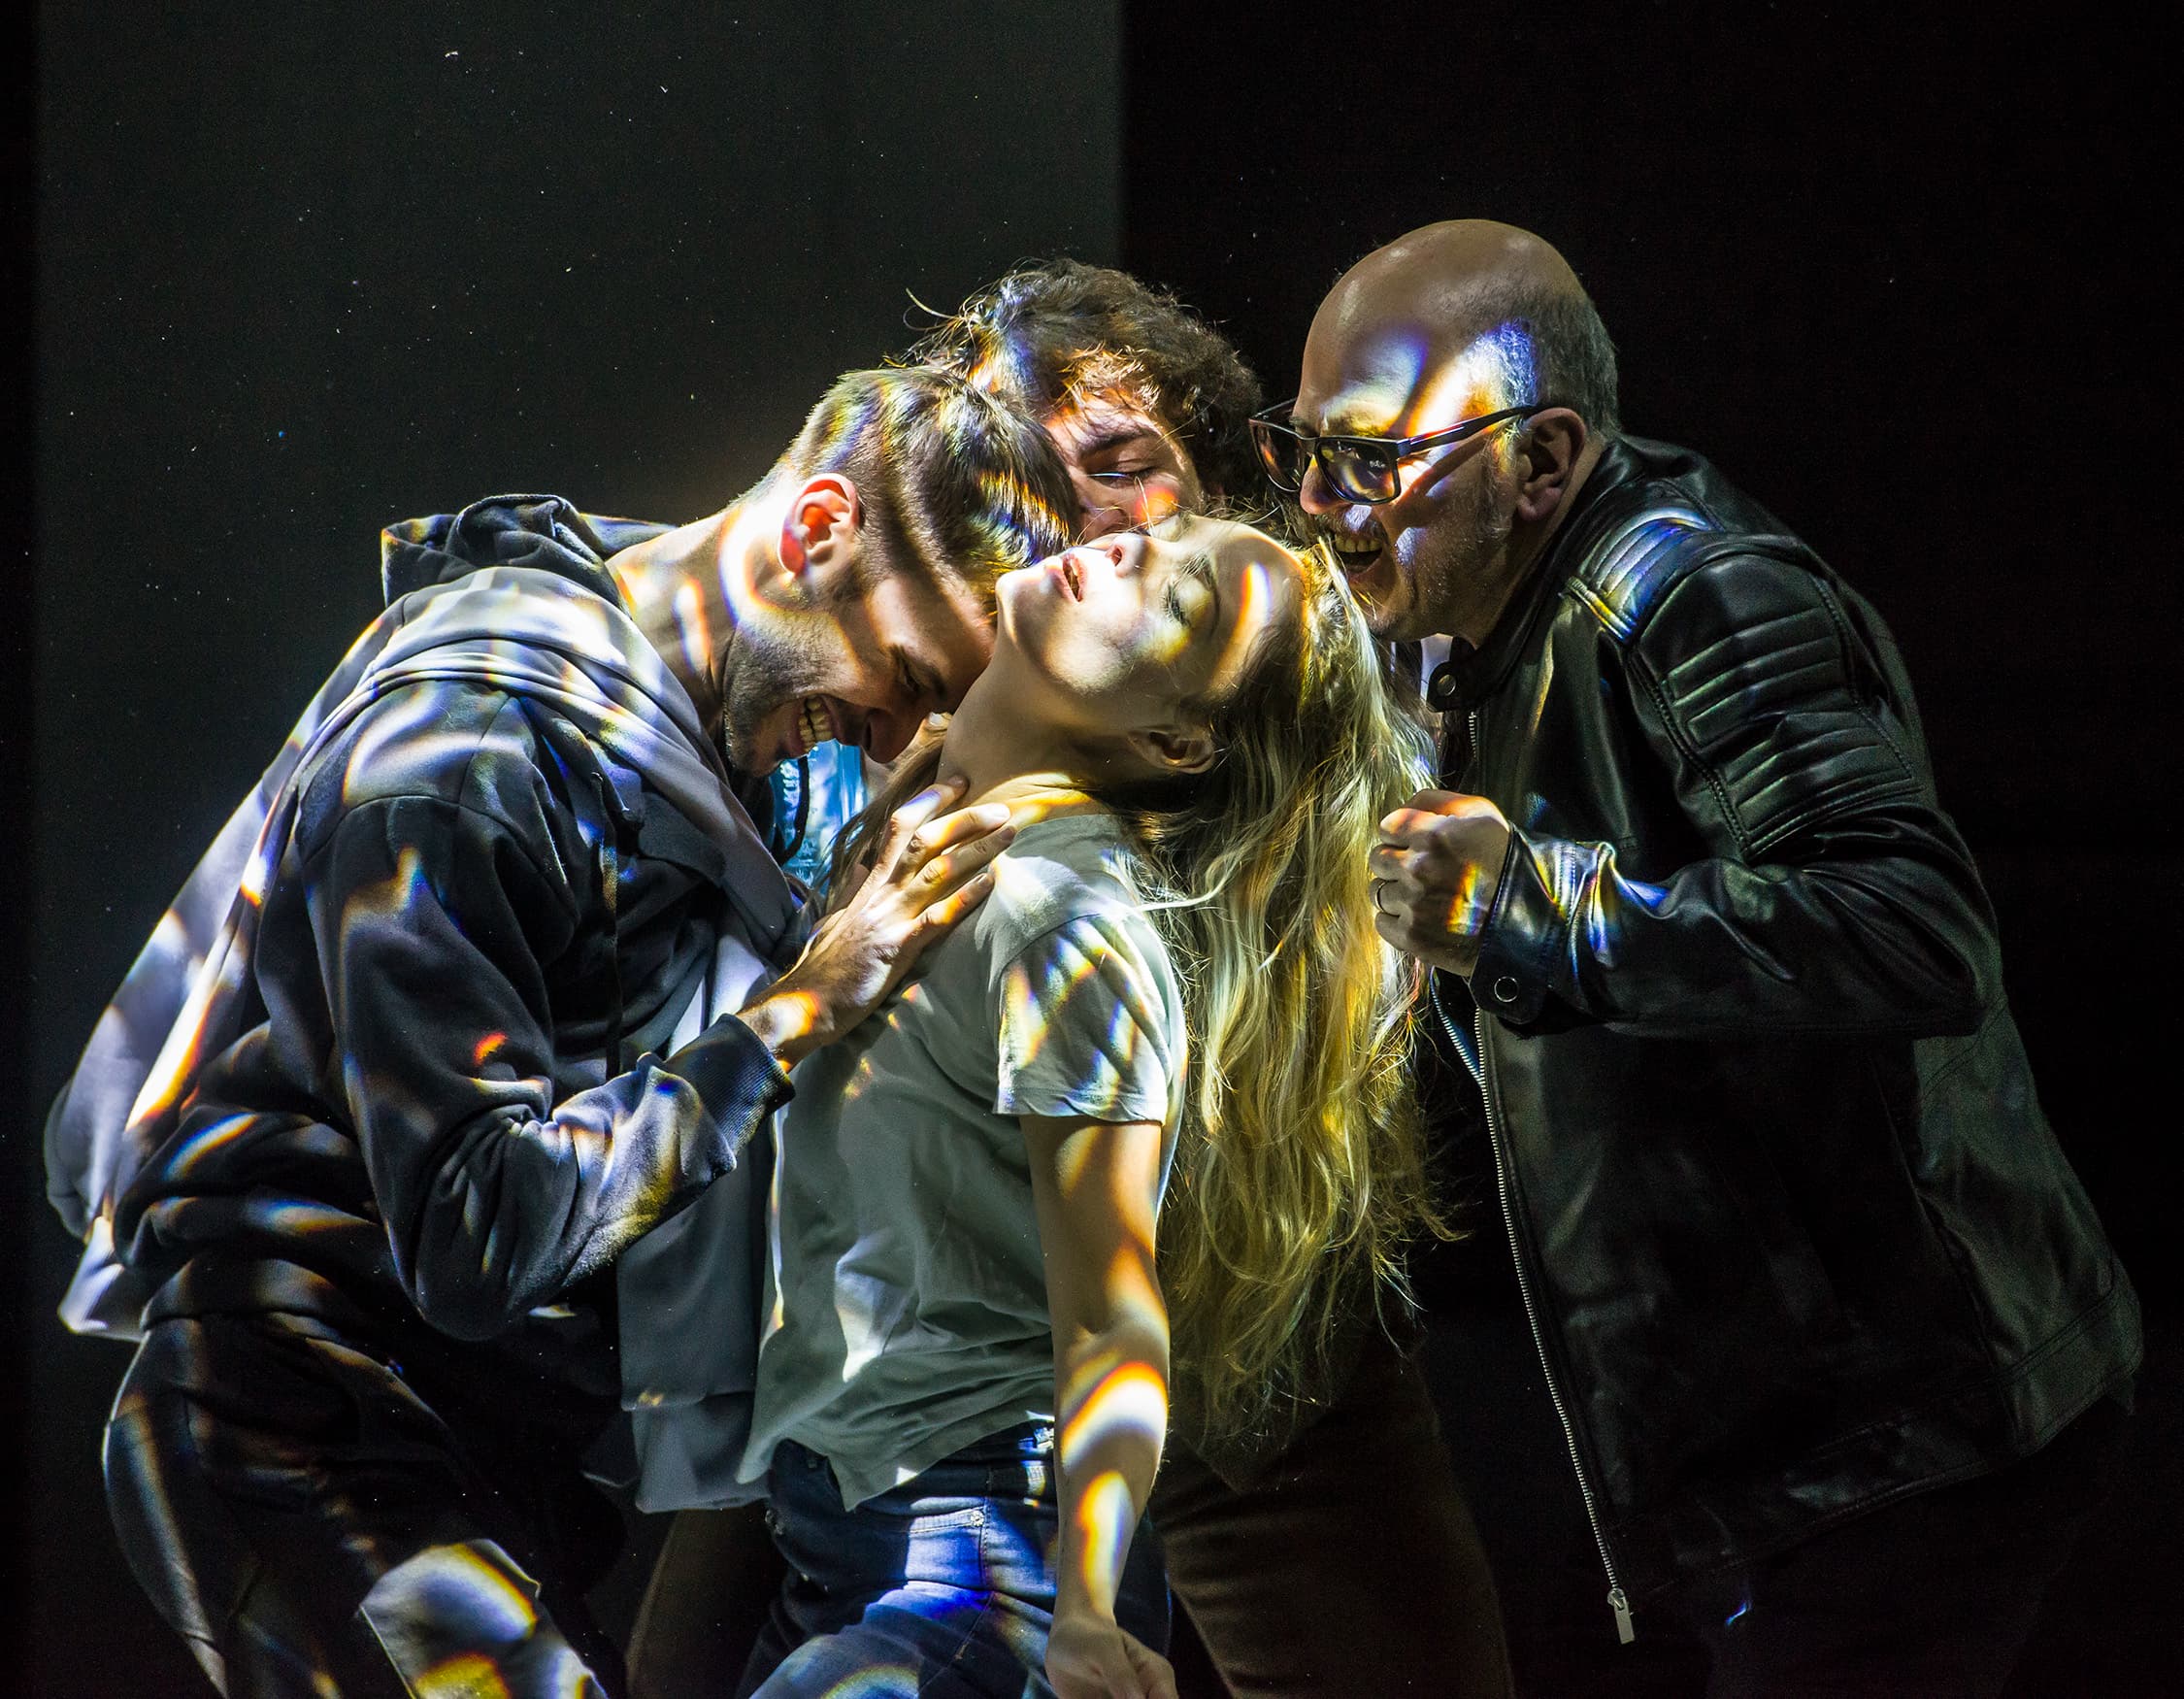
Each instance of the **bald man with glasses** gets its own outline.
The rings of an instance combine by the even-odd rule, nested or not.
[[[1253,422],[1262,462],[1325,531],[1380,637],[1446,645],[1426,692],[1441,722],[1441,783],[1388,818],[1371,861],[1381,935],[1433,970],[1428,1017],[1457,1191],[1490,1200],[1468,1266],[1438,1284],[1451,1442],[1496,1564],[1520,1688],[1544,1692],[1638,1690],[1660,1643],[1696,1644],[1710,1694],[1997,1693],[2113,1460],[2141,1343],[2136,1298],[2042,1115],[2003,990],[1992,912],[1967,847],[1939,803],[1902,660],[1879,614],[1814,552],[1696,453],[1621,431],[1613,347],[1571,267],[1536,235],[1472,219],[1424,227],[1369,255],[1340,281],[1311,324],[1297,398]],[[1557,1578],[1574,1572],[1595,1601],[1572,1616]]]

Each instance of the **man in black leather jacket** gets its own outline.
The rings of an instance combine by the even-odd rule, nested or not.
[[[1450,643],[1427,688],[1444,728],[1442,783],[1389,818],[1373,861],[1383,936],[1432,967],[1437,1035],[1476,1083],[1516,1286],[1623,1638],[1667,1616],[1705,1642],[1714,1691],[1997,1691],[2111,1452],[2141,1345],[2135,1297],[2044,1119],[2004,997],[1992,914],[1968,850],[1938,801],[1902,660],[1879,616],[1798,540],[1694,453],[1619,434],[1612,348],[1572,272],[1544,242],[1506,226],[1474,221],[1429,226],[1369,256],[1339,282],[1312,323],[1298,399],[1256,428],[1263,455],[1334,542],[1383,637]]]

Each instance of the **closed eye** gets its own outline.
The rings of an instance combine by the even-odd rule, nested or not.
[[[920,676],[910,658],[899,649],[894,653],[896,680],[905,699],[915,709],[929,710],[940,706],[944,698],[935,679]]]
[[[1216,564],[1210,552],[1199,552],[1189,556],[1179,565],[1167,592],[1167,605],[1170,613],[1185,630],[1193,630],[1197,622],[1193,615],[1217,606]],[[1184,597],[1183,585],[1196,583],[1207,592],[1203,597]]]

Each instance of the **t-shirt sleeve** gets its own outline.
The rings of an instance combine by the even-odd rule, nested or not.
[[[1174,982],[1165,950],[1147,923],[1130,916],[1097,914],[1075,916],[1029,942],[1000,975],[998,1064],[994,1108],[997,1114],[1081,1116],[1105,1121],[1168,1121],[1172,1112],[1172,1087],[1184,1061]]]

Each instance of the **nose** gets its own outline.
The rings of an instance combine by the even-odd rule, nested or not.
[[[1109,571],[1119,576],[1142,569],[1150,541],[1142,532],[1123,528],[1079,544],[1074,552],[1104,564]]]
[[[1081,506],[1082,521],[1080,527],[1079,542],[1090,543],[1127,527],[1131,521],[1129,511],[1119,505],[1106,504],[1096,506],[1086,503]]]
[[[1335,495],[1326,483],[1315,456],[1308,463],[1298,491],[1298,500],[1301,507],[1309,514],[1320,515],[1347,505]]]
[[[850,740],[859,745],[871,759],[884,765],[896,760],[908,746],[920,722],[919,715],[910,712],[897,713],[885,710],[866,710],[857,716],[856,736]]]

